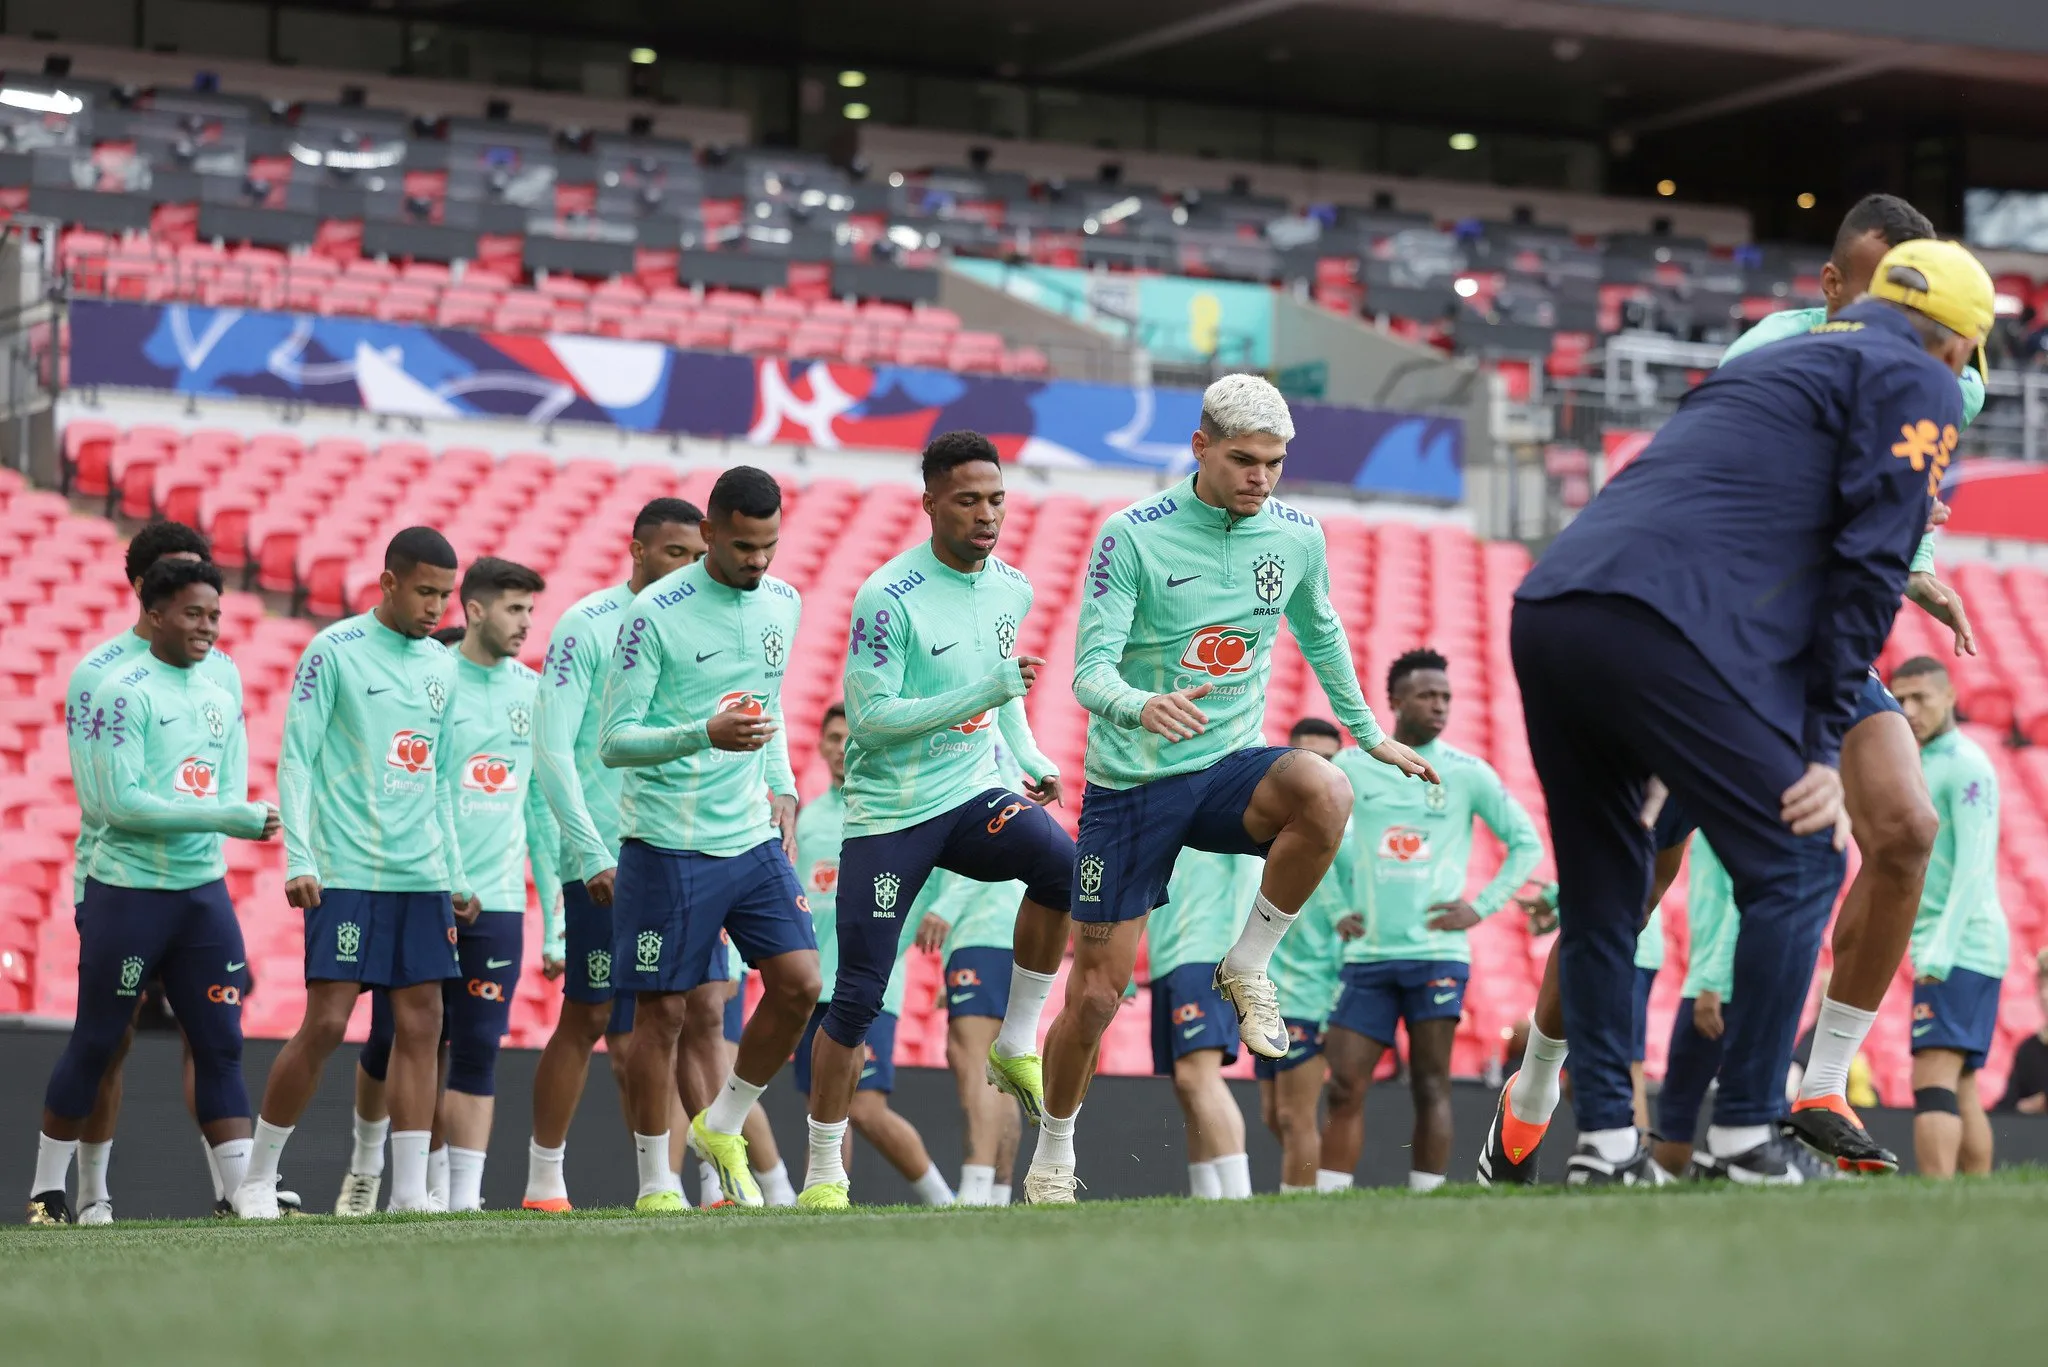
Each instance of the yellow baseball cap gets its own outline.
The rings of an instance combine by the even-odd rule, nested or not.
[[[1995,290],[1989,273],[1968,249],[1954,241],[1928,238],[1907,241],[1892,247],[1879,262],[1869,288],[1870,295],[1912,308],[1977,344],[1977,364],[1980,375],[1987,374],[1983,345],[1995,317]]]

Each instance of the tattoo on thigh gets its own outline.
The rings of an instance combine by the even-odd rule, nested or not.
[[[1098,941],[1107,941],[1113,936],[1114,924],[1106,922],[1082,922],[1079,927],[1079,932],[1083,938]]]
[[[1290,749],[1274,761],[1267,772],[1271,775],[1277,776],[1282,774],[1298,760],[1303,752],[1298,749]]]

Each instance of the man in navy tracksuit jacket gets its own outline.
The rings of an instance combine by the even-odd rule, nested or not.
[[[1732,875],[1742,922],[1715,1123],[1733,1176],[1754,1182],[1800,1180],[1789,1143],[1776,1133],[1795,1031],[1827,918],[1846,869],[1837,758],[1859,691],[1889,631],[1962,418],[1956,373],[1990,324],[1990,279],[1955,243],[1920,241],[1897,246],[1879,267],[1869,296],[1811,334],[1770,345],[1722,367],[1694,390],[1645,451],[1567,528],[1517,591],[1510,639],[1535,763],[1545,791],[1563,904],[1560,968],[1580,1143],[1566,1177],[1572,1183],[1642,1182],[1657,1176],[1634,1132],[1629,1068],[1633,955],[1655,855],[1642,815],[1647,779],[1658,776],[1703,829]]]

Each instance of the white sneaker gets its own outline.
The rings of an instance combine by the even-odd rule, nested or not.
[[[1024,1203],[1033,1205],[1077,1203],[1076,1189],[1081,1185],[1071,1165],[1061,1164],[1039,1164],[1034,1162],[1026,1174],[1022,1188]]]
[[[110,1225],[114,1223],[113,1207],[110,1200],[101,1200],[84,1206],[79,1212],[75,1221],[76,1225]]]
[[[1214,988],[1230,1002],[1237,1013],[1241,1038],[1247,1049],[1259,1057],[1276,1060],[1288,1055],[1291,1043],[1277,1000],[1276,988],[1266,973],[1230,974],[1223,963],[1218,963],[1212,979]]]
[[[346,1174],[334,1207],[334,1214],[338,1216],[359,1217],[374,1214],[381,1185],[381,1174],[360,1174],[351,1172]]]
[[[445,1197],[429,1189],[425,1197],[420,1203],[402,1205],[395,1200],[387,1205],[387,1213],[413,1213],[446,1214],[448,1210]]]
[[[281,1217],[275,1181],[256,1181],[246,1180],[232,1193],[231,1202],[234,1213],[238,1218],[250,1220],[275,1220]]]
[[[278,1180],[277,1198],[282,1216],[289,1218],[304,1215],[300,1193],[281,1187],[281,1176]]]

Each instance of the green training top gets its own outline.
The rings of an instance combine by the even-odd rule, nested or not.
[[[81,732],[99,709],[94,695],[110,669],[122,669],[138,660],[150,658],[149,643],[131,628],[87,652],[70,674],[66,696],[67,741],[75,793],[81,809],[80,830],[74,846],[73,901],[82,898],[87,860],[104,824],[94,814],[102,808],[91,788],[91,758]],[[228,654],[216,647],[195,668],[230,695],[234,704],[232,725],[243,729],[243,693],[239,672]]]
[[[1166,492],[1114,514],[1103,524],[1090,552],[1077,631],[1074,693],[1090,714],[1085,773],[1089,783],[1120,789],[1206,769],[1229,753],[1260,745],[1272,649],[1283,615],[1343,724],[1368,750],[1385,739],[1360,691],[1343,624],[1330,603],[1325,535],[1315,518],[1271,497],[1258,514],[1237,518],[1196,498],[1193,475]],[[1196,704],[1210,719],[1203,734],[1176,743],[1141,727],[1141,711],[1151,696],[1204,684],[1214,689]]]
[[[1819,307],[1784,310],[1767,315],[1731,343],[1722,356],[1720,364],[1775,341],[1809,332],[1827,322],[1826,308]],[[1985,400],[1985,382],[1973,366],[1965,366],[1959,377],[1963,411],[1962,426],[1967,427],[1981,413]],[[1922,536],[1910,565],[1913,573],[1932,572],[1934,568],[1936,534],[1931,531]]]
[[[1276,948],[1268,971],[1277,991],[1282,1017],[1320,1022],[1326,1020],[1339,993],[1342,953],[1335,925],[1352,910],[1349,868],[1355,823],[1348,822],[1344,840],[1334,862]]]
[[[1151,913],[1146,926],[1150,980],[1161,981],[1175,968],[1190,964],[1218,964],[1237,938],[1259,889],[1265,863],[1260,857],[1220,854],[1185,848],[1179,854],[1168,887],[1168,902]]]
[[[810,909],[820,958],[821,992],[818,1005],[828,1004],[832,998],[838,966],[836,895],[846,809],[844,790],[836,784],[800,808],[797,821],[797,874]],[[896,962],[885,987],[882,1009],[900,1016],[905,993],[905,948],[914,937],[919,916],[905,916],[900,927]]]
[[[455,801],[455,831],[464,867],[472,872],[473,890],[487,912],[523,914],[526,908],[525,866],[530,857],[542,908],[552,909],[560,889],[556,868],[561,838],[533,775],[533,716],[540,675],[511,658],[489,669],[476,664],[457,650],[457,686],[448,730],[459,775]]]
[[[549,638],[535,710],[535,769],[561,833],[560,867],[564,880],[586,880],[615,866],[618,848],[618,809],[622,772],[604,765],[598,756],[603,676],[634,594],[624,583],[593,592],[571,605],[557,622]]]
[[[964,574],[941,563],[927,541],[893,558],[868,577],[855,599],[843,683],[849,728],[846,758],[847,833],[850,838],[901,830],[947,811],[1001,782],[993,752],[996,727],[1034,779],[1054,771],[1031,736],[1022,701],[1026,689],[1014,653],[1019,630],[1034,600],[1031,585],[1022,573],[992,555],[979,573]]]
[[[1940,822],[1911,939],[1911,958],[1915,975],[1945,979],[1958,967],[2002,980],[2010,961],[2009,932],[1998,892],[1999,790],[1996,773],[1987,754],[1974,740],[1952,729],[1921,747],[1923,768]]]
[[[1443,778],[1442,786],[1417,782],[1359,750],[1347,748],[1334,761],[1354,785],[1354,805],[1348,881],[1355,909],[1364,916],[1365,935],[1343,943],[1344,963],[1398,960],[1470,960],[1466,932],[1429,930],[1430,906],[1463,899],[1475,816],[1508,846],[1505,856],[1493,879],[1470,900],[1482,918],[1499,909],[1528,877],[1541,856],[1541,843],[1527,811],[1508,794],[1492,766],[1437,739],[1416,750]]]
[[[799,622],[800,598],[795,588],[770,576],[749,592],[713,580],[707,562],[700,561],[659,579],[635,599],[608,665],[600,729],[600,757],[606,765],[627,770],[620,789],[620,836],[670,850],[732,857],[776,836],[767,795],[795,795],[780,702],[781,684]],[[774,736],[762,749],[745,753],[714,748],[707,733],[713,715],[732,710],[765,715],[779,723]]]
[[[178,668],[146,654],[121,673],[101,679],[90,715],[80,730],[88,750],[101,825],[87,863],[87,876],[107,886],[180,891],[205,885],[226,876],[222,836],[259,838],[268,812],[264,804],[248,801],[246,740],[237,702],[198,667]]]
[[[1688,894],[1688,969],[1680,995],[1690,1000],[1710,991],[1716,994],[1725,1005],[1732,1000],[1734,962],[1740,918],[1736,910],[1731,878],[1702,833],[1696,832],[1691,840]]]
[[[1635,968],[1657,971],[1662,969],[1666,951],[1662,925],[1661,906],[1652,907],[1643,929],[1639,933],[1633,960]]]
[[[428,637],[410,638],[383,625],[372,612],[341,620],[316,636],[302,654],[291,688],[277,777],[283,814],[287,879],[314,874],[327,887],[376,892],[447,891],[462,899],[471,892],[453,830],[453,795],[458,778],[448,732],[456,673],[454,652]]]

